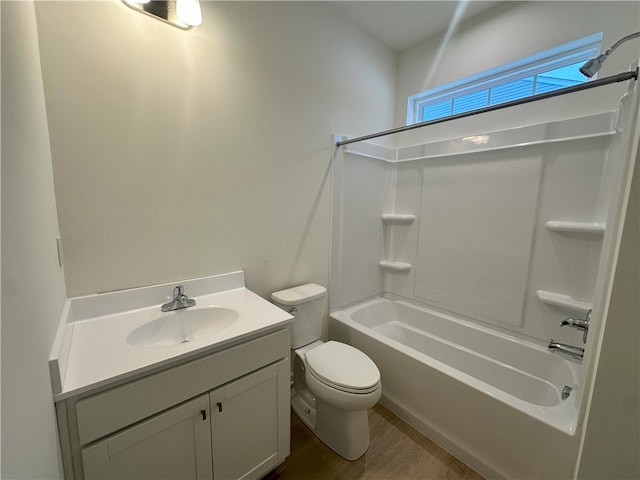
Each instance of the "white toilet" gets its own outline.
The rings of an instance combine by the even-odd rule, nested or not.
[[[320,340],[325,313],[326,288],[315,284],[307,284],[273,293],[271,298],[275,304],[294,315],[292,326],[292,361],[293,383],[291,403],[293,411],[327,446],[346,459],[355,460],[365,453],[370,443],[367,409],[372,407],[380,399],[382,390],[379,370],[371,359],[358,349],[336,341],[324,342]]]

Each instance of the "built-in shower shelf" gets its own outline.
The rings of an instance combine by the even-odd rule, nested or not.
[[[396,261],[383,260],[378,263],[381,269],[393,272],[400,273],[405,273],[411,271],[412,265],[408,263],[404,262]]]
[[[415,214],[387,213],[383,213],[382,216],[383,223],[388,224],[403,224],[408,225],[413,223],[415,219]]]
[[[561,221],[548,221],[545,225],[547,229],[556,232],[565,232],[578,233],[602,235],[606,229],[606,225],[601,223],[589,222]]]
[[[539,290],[535,293],[540,301],[546,304],[558,307],[575,312],[583,313],[585,316],[592,307],[591,303],[576,299],[568,295],[541,290]]]

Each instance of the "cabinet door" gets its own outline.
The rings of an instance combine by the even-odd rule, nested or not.
[[[206,394],[151,418],[82,450],[82,455],[85,479],[210,479],[212,475],[212,467],[209,407],[209,395]]]
[[[283,461],[289,453],[289,420],[288,359],[257,371],[211,392],[211,422],[214,480],[242,479],[246,480],[259,478]]]

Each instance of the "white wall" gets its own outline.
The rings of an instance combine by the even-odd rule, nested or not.
[[[395,82],[395,54],[345,21],[330,5],[319,2],[203,2],[203,25],[185,32],[127,8],[120,0],[104,2],[39,2],[36,7],[61,233],[64,246],[68,295],[72,296],[245,269],[248,287],[267,297],[271,291],[303,282],[328,283],[330,219],[330,165],[332,132],[346,135],[389,128],[393,121]]]
[[[58,457],[57,435],[47,361],[65,298],[63,274],[58,265],[55,240],[58,232],[50,152],[38,49],[34,7],[32,2],[2,2],[2,188],[2,433],[2,479],[61,478],[61,467]]]
[[[430,39],[399,54],[396,100],[396,125],[402,125],[406,122],[407,99],[410,95],[499,66],[597,32],[603,32],[603,49],[608,48],[620,38],[640,29],[640,3],[625,1],[535,1],[525,2],[507,1],[460,25],[452,37],[439,64],[433,65],[441,41],[440,37]],[[618,100],[625,90],[625,84],[619,84],[517,107],[483,115],[481,127],[485,132],[521,125],[568,118],[617,109]],[[640,57],[640,40],[634,39],[617,48],[604,65],[597,77],[601,78],[628,70],[629,65]],[[429,127],[430,139],[457,137],[471,131],[478,135],[478,118],[471,117],[457,121]],[[397,136],[399,145],[413,144],[411,133]],[[424,83],[430,77],[430,84]],[[435,72],[430,76],[431,68]]]
[[[602,344],[578,473],[578,478],[596,480],[604,478],[629,479],[640,479],[640,271],[640,150],[636,159],[634,173],[611,297],[606,327]]]

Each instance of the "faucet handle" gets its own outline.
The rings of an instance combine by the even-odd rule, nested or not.
[[[174,287],[173,292],[173,297],[176,298],[184,295],[184,286],[182,285],[178,285]]]
[[[194,306],[196,303],[195,299],[189,299],[184,292],[184,285],[176,285],[173,290],[173,297],[171,301],[162,305],[161,306],[161,312],[167,312],[177,310],[189,307]]]
[[[583,343],[586,343],[591,315],[592,309],[589,309],[586,315],[586,319],[581,319],[567,318],[562,321],[560,325],[562,327],[567,325],[578,329],[583,332]]]

